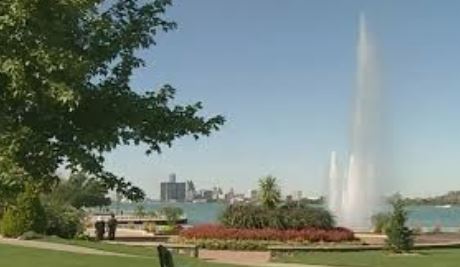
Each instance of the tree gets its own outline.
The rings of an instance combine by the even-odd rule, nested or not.
[[[165,85],[156,92],[148,91],[141,93],[131,86],[130,79],[135,69],[146,65],[137,52],[155,44],[157,32],[176,29],[176,24],[163,16],[167,7],[171,5],[171,0],[94,0],[40,1],[2,0],[0,5],[0,107],[0,190],[5,185],[19,187],[18,192],[23,191],[25,184],[31,183],[45,190],[59,181],[55,170],[63,165],[74,172],[84,171],[131,200],[138,200],[144,197],[143,191],[126,180],[107,171],[103,168],[104,154],[123,144],[147,144],[146,153],[160,152],[164,145],[171,146],[175,139],[190,135],[196,138],[208,135],[219,128],[225,122],[222,116],[206,118],[198,114],[202,108],[201,103],[186,105],[174,105],[175,88]]]
[[[273,176],[269,175],[259,180],[260,199],[262,204],[266,207],[269,208],[275,208],[281,201],[281,192],[279,186],[277,182],[277,178]]]
[[[174,226],[184,213],[182,209],[178,207],[168,207],[168,206],[160,209],[158,212],[159,215],[164,216],[168,224],[169,225]]]
[[[412,231],[405,225],[406,223],[408,214],[407,213],[404,202],[400,196],[401,195],[396,195],[390,202],[392,206],[393,210],[388,224],[385,230],[387,237],[386,244],[388,249],[396,253],[408,252],[412,249],[414,241]]]
[[[107,197],[108,191],[107,189],[101,181],[89,177],[83,173],[78,173],[70,176],[68,180],[62,180],[59,185],[52,189],[52,192],[45,197],[48,201],[57,202],[63,205],[67,204],[79,209],[83,207],[89,208],[90,207],[99,207],[111,205],[111,200]]]
[[[139,203],[138,204],[136,207],[134,212],[135,216],[140,217],[145,217],[146,215],[145,208],[143,204]]]

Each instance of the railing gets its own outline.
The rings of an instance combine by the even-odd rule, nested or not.
[[[115,216],[116,219],[119,224],[134,223],[140,224],[141,223],[150,223],[166,222],[169,220],[164,216],[146,216],[124,215],[118,215],[120,216]],[[100,218],[105,221],[107,221],[110,217],[110,215],[99,215],[95,214],[90,217],[90,222],[94,222]],[[186,223],[187,223],[187,218],[184,214],[178,218],[176,222],[181,224]]]
[[[118,220],[168,220],[167,217],[162,215],[158,216],[145,216],[127,215],[117,215],[114,217]],[[106,219],[110,218],[111,215],[98,215],[96,214],[91,216],[93,219],[99,217]],[[180,215],[178,219],[180,220],[187,219],[187,216],[185,215]]]

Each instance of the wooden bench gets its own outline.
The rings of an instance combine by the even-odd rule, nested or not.
[[[163,243],[165,244],[160,244],[169,250],[178,254],[184,254],[193,257],[198,258],[199,254],[199,249],[197,245],[183,244],[173,244]]]
[[[173,261],[172,253],[165,247],[161,245],[160,244],[157,248],[158,255],[160,267],[174,267],[174,259]]]

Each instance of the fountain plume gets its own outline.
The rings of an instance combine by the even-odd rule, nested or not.
[[[330,207],[337,217],[339,222],[345,226],[357,230],[370,230],[372,214],[376,212],[380,195],[377,189],[376,183],[380,178],[381,171],[378,164],[382,162],[379,158],[380,149],[379,147],[380,139],[381,109],[380,105],[381,99],[381,90],[375,46],[371,36],[369,33],[364,15],[362,13],[360,17],[357,51],[357,65],[356,88],[353,106],[351,134],[351,143],[347,175],[341,188],[342,196],[342,201],[340,211],[334,211],[335,204],[330,203]],[[330,192],[330,201],[336,198],[331,197],[334,193]],[[332,174],[330,174],[330,180],[334,179]]]
[[[338,162],[337,154],[334,150],[331,154],[329,169],[329,183],[328,206],[329,210],[338,218],[342,217],[340,215],[342,207],[342,190],[341,190],[343,186],[342,175]]]

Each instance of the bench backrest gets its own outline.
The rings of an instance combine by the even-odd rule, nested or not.
[[[160,267],[174,267],[173,259],[172,254],[167,248],[161,245],[160,245],[157,247],[160,264]]]

